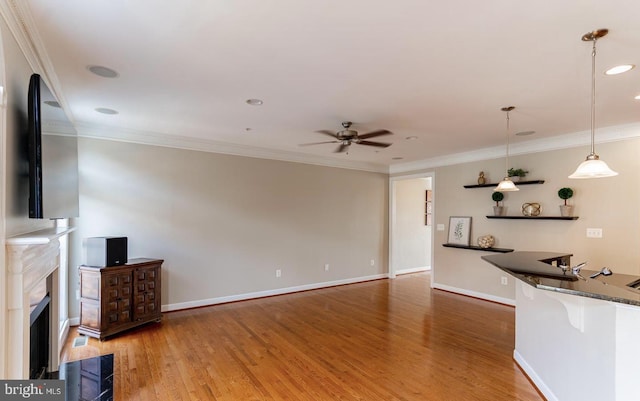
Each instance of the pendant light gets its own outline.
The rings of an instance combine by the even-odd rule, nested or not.
[[[581,179],[611,177],[619,174],[610,169],[604,161],[600,160],[598,155],[595,152],[595,100],[596,96],[595,91],[595,74],[596,42],[599,38],[603,37],[608,33],[608,29],[600,29],[587,33],[582,36],[582,41],[592,41],[592,74],[591,97],[591,152],[586,158],[578,167],[573,174],[569,175],[568,178],[573,179]]]
[[[516,108],[513,106],[509,106],[501,108],[502,111],[506,112],[506,148],[505,171],[505,177],[498,185],[494,190],[498,192],[507,192],[520,191],[513,182],[508,176],[509,154],[509,112]]]

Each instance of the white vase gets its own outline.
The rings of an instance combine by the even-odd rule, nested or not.
[[[572,205],[560,205],[560,213],[562,217],[571,217],[573,216],[573,212],[574,206]]]
[[[494,214],[496,216],[505,216],[507,211],[507,207],[503,206],[493,206]]]

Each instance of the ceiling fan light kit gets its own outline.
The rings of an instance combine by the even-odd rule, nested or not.
[[[339,131],[335,133],[328,130],[320,130],[315,132],[321,133],[334,138],[334,140],[328,141],[309,143],[301,144],[298,146],[306,146],[322,144],[335,143],[340,144],[334,153],[341,153],[346,152],[351,144],[355,144],[385,148],[391,146],[391,143],[387,143],[367,140],[370,138],[393,134],[389,130],[382,129],[359,135],[357,131],[351,129],[352,122],[346,121],[342,123],[343,130]]]
[[[582,36],[582,41],[592,41],[592,66],[591,89],[591,151],[584,161],[579,165],[575,172],[567,177],[571,179],[582,179],[610,177],[618,175],[618,173],[610,169],[606,162],[602,161],[595,152],[595,75],[596,67],[595,63],[596,53],[596,43],[598,39],[607,35],[609,29],[599,29],[587,33]]]

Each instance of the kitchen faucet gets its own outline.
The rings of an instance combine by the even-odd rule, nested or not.
[[[572,274],[581,279],[587,280],[585,278],[580,275],[580,271],[583,267],[587,265],[586,261],[571,267],[564,265],[559,265],[558,268],[562,269],[563,273],[565,273],[570,269]]]

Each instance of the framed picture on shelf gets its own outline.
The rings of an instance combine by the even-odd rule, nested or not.
[[[448,243],[452,244],[470,246],[470,240],[471,217],[467,216],[450,216],[449,221]]]

